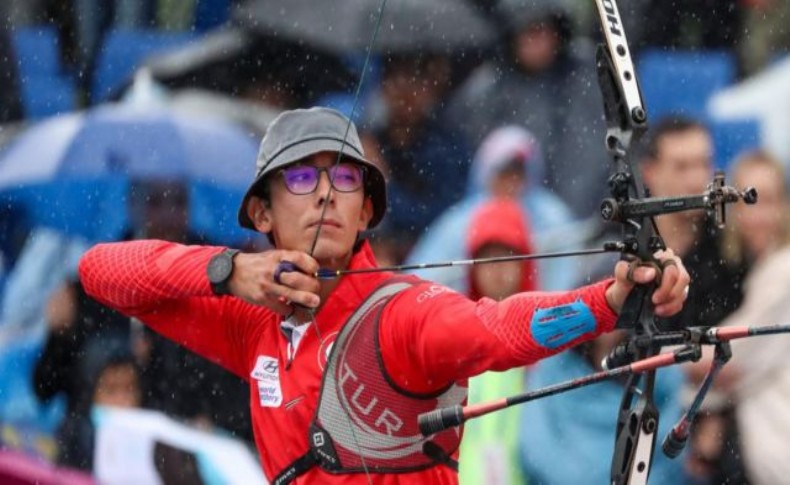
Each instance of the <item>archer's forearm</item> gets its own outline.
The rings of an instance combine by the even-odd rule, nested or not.
[[[191,297],[212,296],[211,288],[204,271],[210,258],[224,249],[220,247],[188,246],[163,241],[143,240],[139,241],[95,245],[83,256],[79,265],[79,275],[86,292],[95,299],[124,313],[134,315],[145,313],[160,301]]]
[[[442,388],[449,383],[477,375],[489,370],[501,370],[528,365],[613,329],[617,318],[606,302],[605,291],[612,281],[608,280],[568,292],[544,293],[522,293],[498,302],[488,299],[474,302],[439,285],[423,285],[398,296],[398,301],[386,310],[380,334],[382,352],[387,369],[395,381],[409,391],[427,393]]]

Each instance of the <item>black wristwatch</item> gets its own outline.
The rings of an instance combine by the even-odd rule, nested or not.
[[[233,271],[233,257],[241,251],[234,249],[227,249],[222,252],[212,257],[207,266],[207,274],[212,290],[215,295],[229,295],[230,291],[228,284]]]

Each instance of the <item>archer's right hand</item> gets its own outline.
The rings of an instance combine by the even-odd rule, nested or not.
[[[233,272],[229,282],[229,288],[232,294],[253,304],[264,306],[281,315],[289,317],[295,310],[295,304],[314,310],[320,305],[320,282],[314,275],[319,269],[319,263],[307,253],[297,251],[277,250],[270,250],[258,253],[238,253],[234,258]],[[281,262],[289,262],[295,266],[296,271],[276,271]]]

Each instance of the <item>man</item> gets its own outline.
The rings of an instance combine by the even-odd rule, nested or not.
[[[369,270],[376,267],[368,242],[359,239],[359,232],[375,227],[386,211],[385,179],[378,167],[365,159],[355,127],[338,112],[322,108],[284,112],[272,122],[261,144],[256,176],[238,212],[241,225],[267,234],[276,249],[255,254],[242,254],[225,248],[187,246],[157,241],[143,241],[95,246],[82,259],[79,270],[87,291],[101,301],[136,316],[157,331],[250,380],[254,435],[264,470],[270,481],[283,484],[297,478],[301,483],[455,483],[454,460],[461,432],[451,429],[424,439],[417,428],[418,414],[465,400],[465,379],[488,370],[501,370],[530,363],[615,327],[616,314],[633,285],[624,262],[615,268],[616,278],[570,292],[551,294],[519,294],[499,302],[488,299],[474,302],[437,284],[381,272],[346,275],[337,279],[317,280],[317,270]],[[667,269],[653,298],[658,315],[668,316],[680,310],[689,279],[679,260],[669,251],[658,256]],[[641,266],[632,276],[638,282],[652,281],[656,271]]]
[[[714,223],[704,210],[663,215],[656,218],[656,224],[668,247],[672,247],[682,259],[695,283],[690,290],[688,302],[677,315],[659,323],[660,327],[667,330],[696,326],[710,326],[717,325],[740,306],[743,298],[742,286],[748,267],[746,262],[728,262],[723,255],[721,238]],[[696,120],[680,117],[670,117],[657,122],[646,138],[642,160],[644,181],[653,196],[664,197],[702,193],[713,177],[713,143],[707,128]],[[696,432],[689,447],[687,470],[698,479],[718,483],[742,476],[742,464],[733,422],[732,403],[714,400],[712,395],[705,401],[706,412],[699,415],[695,423]],[[686,366],[691,382],[700,381],[705,371],[704,366]],[[687,398],[694,394],[690,388]]]
[[[398,264],[402,262],[425,228],[447,207],[461,198],[470,164],[472,152],[461,132],[443,120],[443,100],[452,83],[453,64],[446,54],[420,51],[414,52],[390,53],[386,55],[382,65],[380,94],[372,105],[368,122],[369,132],[362,135],[362,141],[368,155],[389,167],[388,202],[390,209],[384,222],[379,228],[374,247],[375,254]]]
[[[656,218],[657,226],[667,246],[672,248],[683,260],[695,284],[691,289],[688,304],[684,306],[683,311],[668,322],[670,326],[681,327],[695,325],[714,326],[738,307],[742,299],[741,283],[746,270],[745,266],[728,265],[723,258],[717,228],[703,210],[665,214]],[[645,140],[642,162],[644,181],[653,197],[673,197],[686,194],[699,194],[705,191],[713,176],[713,143],[707,128],[696,120],[680,117],[672,117],[658,121]]]
[[[545,177],[535,181],[544,185],[569,205],[575,217],[586,218],[596,212],[605,191],[610,162],[601,141],[605,138],[606,126],[601,115],[602,97],[598,88],[595,67],[588,60],[594,56],[590,43],[586,42],[575,32],[571,5],[583,2],[567,2],[555,0],[499,0],[495,12],[501,37],[494,55],[476,69],[449,99],[446,117],[465,134],[470,145],[477,146],[493,130],[502,125],[522,126],[532,132],[542,144],[546,161]]]

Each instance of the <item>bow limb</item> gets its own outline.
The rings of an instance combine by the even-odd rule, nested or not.
[[[647,129],[647,118],[619,12],[615,0],[595,0],[600,18],[605,41],[597,50],[597,69],[607,123],[606,147],[612,159],[612,174],[609,181],[612,196],[601,205],[602,216],[607,219],[613,209],[628,206],[629,202],[646,199],[646,195],[640,172],[628,157],[632,142],[637,140]],[[618,415],[615,446],[611,471],[611,484],[647,483],[656,439],[658,411],[653,401],[655,371],[648,371],[644,375],[632,374],[627,380]],[[665,247],[651,215],[622,214],[619,220],[623,225],[624,258],[653,261],[653,253]],[[656,284],[652,283],[647,285],[637,285],[630,293],[622,309],[617,326],[631,331],[633,335],[646,337],[649,343],[656,332],[654,309],[651,299]],[[636,350],[631,360],[649,359],[660,353],[660,345],[650,344]]]

